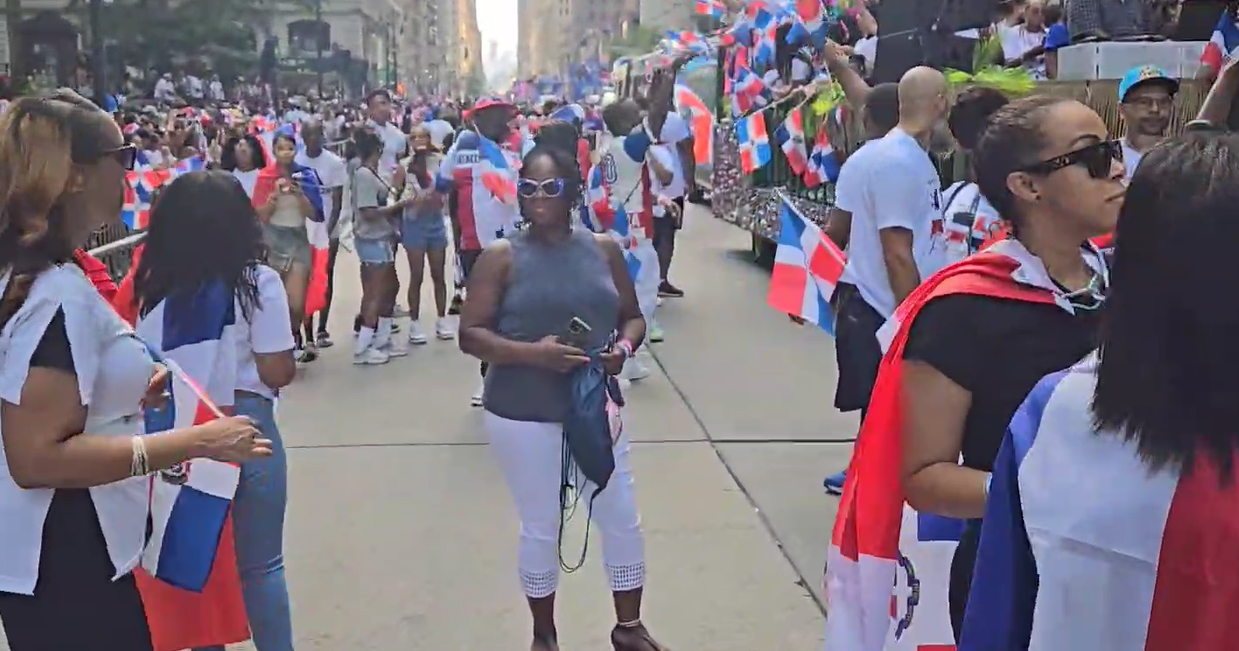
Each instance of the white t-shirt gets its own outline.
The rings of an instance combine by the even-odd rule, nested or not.
[[[372,120],[368,120],[367,125],[374,130],[381,139],[383,144],[383,150],[380,158],[379,169],[380,174],[384,181],[390,183],[400,158],[404,156],[407,150],[407,136],[395,124],[390,121],[380,126]]]
[[[878,39],[876,36],[869,36],[861,39],[854,44],[853,49],[854,54],[860,56],[864,59],[866,72],[871,73],[874,69],[875,64]]]
[[[278,353],[292,350],[295,344],[292,333],[287,295],[277,272],[263,264],[256,268],[255,278],[258,290],[259,305],[252,309],[248,319],[239,318],[230,335],[236,348],[237,372],[237,390],[249,392],[275,399],[276,391],[265,385],[259,377],[254,355]],[[237,312],[239,316],[244,314],[238,301]]]
[[[1046,31],[1034,32],[1028,30],[1021,24],[1009,27],[1000,26],[998,30],[1003,51],[1004,58],[1008,60],[1017,59],[1034,48],[1043,45],[1046,35]],[[1045,68],[1044,55],[1024,65],[1036,78],[1045,79]]]
[[[672,145],[652,145],[649,151],[651,156],[657,159],[658,163],[671,169],[673,176],[671,183],[665,186],[660,183],[652,167],[650,171],[651,192],[656,196],[660,195],[669,198],[675,198],[681,196],[685,193],[684,173],[682,167],[678,162],[678,156]],[[664,208],[656,203],[652,208],[652,213],[656,218],[665,216],[666,212]]]
[[[652,184],[658,193],[671,198],[676,198],[684,195],[687,191],[687,185],[684,175],[684,165],[675,146],[692,135],[687,122],[682,116],[673,111],[669,111],[660,133],[660,141],[665,147],[659,149],[670,154],[671,164],[674,177],[672,183],[667,186],[661,186],[651,171]],[[667,164],[662,155],[656,153],[661,163]],[[655,216],[661,216],[662,210],[656,208],[654,212]]]
[[[87,407],[84,430],[94,436],[130,437],[144,433],[140,405],[154,370],[151,357],[129,328],[76,265],[67,264],[44,271],[35,281],[26,300],[0,332],[0,400],[19,405],[33,354],[58,311],[62,311],[78,386],[78,400]],[[37,582],[43,529],[55,489],[20,489],[12,479],[0,436],[0,555],[0,592],[32,595]],[[140,476],[89,489],[117,579],[138,566],[144,545],[149,506],[149,478]],[[7,275],[0,279],[0,293],[7,285]]]
[[[1125,166],[1125,179],[1129,184],[1145,153],[1132,148],[1126,138],[1120,140],[1123,156],[1123,162]]]
[[[298,152],[295,157],[295,162],[300,165],[311,168],[316,172],[325,191],[321,193],[324,215],[330,218],[332,207],[331,198],[332,190],[345,187],[348,183],[348,176],[345,163],[340,157],[329,151],[324,149],[317,158],[312,158],[303,150]]]
[[[978,251],[997,234],[1001,219],[997,212],[981,193],[976,183],[961,181],[953,184],[942,193],[946,204],[943,211],[947,264],[954,263]]]
[[[253,197],[256,183],[260,170],[256,169],[248,171],[235,170],[231,173],[241,184],[248,196]]]
[[[883,316],[890,318],[896,306],[878,231],[890,228],[903,228],[912,232],[913,255],[920,277],[924,279],[945,265],[940,179],[925,150],[907,133],[897,127],[883,138],[866,144],[844,163],[836,187],[836,206],[852,214],[847,261],[840,281],[856,285],[864,301]]]

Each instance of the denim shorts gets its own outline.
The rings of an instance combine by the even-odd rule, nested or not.
[[[287,273],[295,263],[307,269],[311,266],[312,253],[307,231],[304,227],[287,227],[268,224],[263,224],[264,238],[268,248],[267,263],[280,273]]]
[[[389,238],[370,238],[354,237],[355,249],[360,260],[363,265],[376,265],[393,264],[395,260],[394,242]]]
[[[413,217],[407,217],[403,218],[401,241],[406,250],[441,251],[447,248],[448,240],[446,224],[442,214],[437,213]]]

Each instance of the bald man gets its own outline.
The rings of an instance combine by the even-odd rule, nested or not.
[[[862,423],[883,353],[875,333],[905,298],[925,278],[945,264],[940,179],[926,149],[937,131],[944,129],[947,104],[945,76],[932,68],[916,67],[904,74],[897,87],[898,123],[885,136],[864,146],[865,155],[848,162],[848,182],[836,198],[836,207],[851,214],[848,242],[848,258],[833,300],[836,310],[836,351],[839,376],[834,405],[841,411],[861,411]],[[825,485],[829,492],[841,492],[844,476],[840,473],[827,478]]]

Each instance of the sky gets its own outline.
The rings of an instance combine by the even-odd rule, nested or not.
[[[475,0],[479,28],[482,34],[484,56],[489,57],[489,44],[492,40],[498,43],[500,56],[506,59],[515,60],[518,38],[518,21],[517,0]],[[484,59],[484,66],[490,68],[491,61]]]

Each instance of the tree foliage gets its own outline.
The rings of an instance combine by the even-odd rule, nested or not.
[[[271,13],[279,9],[298,6],[307,11],[313,7],[315,0],[116,0],[104,8],[101,20],[101,34],[126,64],[144,68],[164,69],[195,59],[223,74],[237,74],[253,67],[260,44],[255,32],[270,32]],[[82,6],[88,0],[74,0]]]

